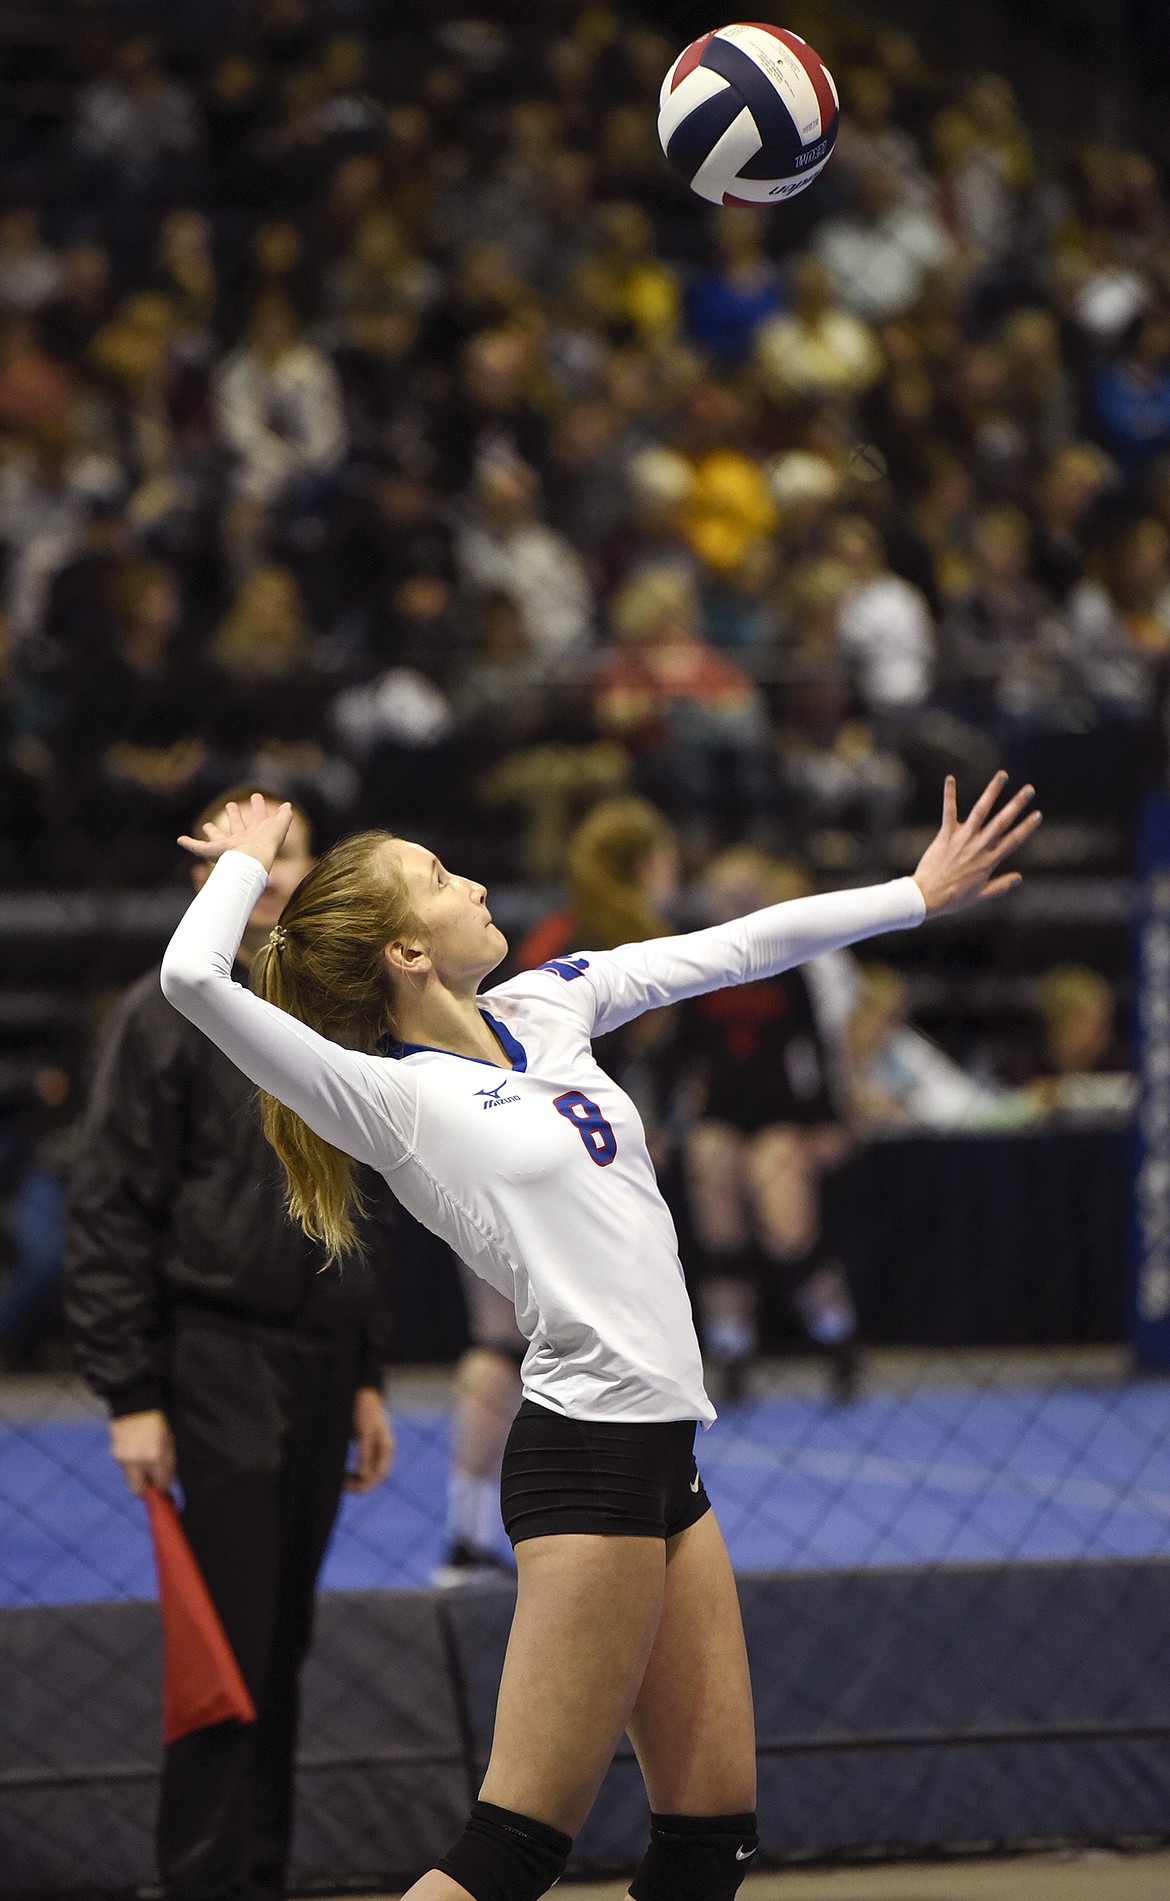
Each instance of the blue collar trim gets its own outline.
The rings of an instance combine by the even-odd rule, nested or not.
[[[391,1058],[401,1058],[418,1053],[440,1053],[485,1066],[503,1068],[502,1064],[483,1058],[477,1058],[446,1050],[438,1050],[433,1046],[398,1042],[386,1036],[378,1045],[378,1053]],[[512,1034],[505,1024],[481,1007],[479,1013],[484,1022],[491,1028],[511,1062],[513,1071],[524,1073],[527,1067],[527,1057],[525,1048]]]

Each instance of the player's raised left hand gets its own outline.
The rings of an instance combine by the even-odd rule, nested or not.
[[[266,871],[270,871],[291,824],[293,813],[292,805],[286,801],[273,811],[261,793],[253,793],[246,807],[229,800],[226,805],[223,824],[208,822],[204,826],[205,839],[199,840],[185,834],[176,841],[195,857],[205,861],[214,861],[229,850],[241,851],[257,860]]]
[[[913,874],[925,900],[928,917],[957,911],[1015,888],[1022,881],[1019,872],[995,876],[996,868],[1031,837],[1041,822],[1041,813],[1027,810],[1036,792],[1028,784],[996,811],[996,806],[1007,784],[1007,774],[1001,771],[992,779],[963,822],[958,819],[955,778],[949,775],[945,781],[942,825]]]

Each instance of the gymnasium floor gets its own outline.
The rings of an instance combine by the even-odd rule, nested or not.
[[[1075,1856],[1031,1856],[1008,1860],[925,1865],[884,1865],[878,1868],[784,1873],[750,1879],[740,1891],[741,1901],[1166,1901],[1170,1893],[1170,1854],[1123,1856],[1103,1853]],[[621,1884],[566,1886],[565,1901],[621,1901],[626,1891]]]
[[[1165,1383],[1126,1381],[1114,1356],[1088,1353],[1075,1356],[875,1356],[866,1395],[849,1407],[830,1406],[812,1369],[766,1370],[760,1398],[726,1415],[698,1446],[700,1464],[739,1569],[803,1569],[986,1560],[1107,1558],[1170,1555],[1170,1420]],[[68,1382],[11,1382],[0,1389],[0,1606],[151,1597],[155,1586],[142,1509],[126,1492],[107,1452],[105,1424]],[[323,1578],[326,1590],[425,1585],[441,1555],[449,1440],[446,1375],[401,1378],[391,1394],[399,1442],[397,1469],[386,1487],[364,1499],[346,1498]]]

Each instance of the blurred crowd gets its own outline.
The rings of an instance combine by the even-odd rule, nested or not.
[[[810,193],[775,211],[712,210],[669,173],[655,140],[656,92],[678,46],[634,17],[570,0],[464,18],[442,9],[270,0],[226,11],[202,0],[172,43],[150,7],[103,31],[88,8],[43,56],[59,107],[0,143],[0,880],[131,885],[174,874],[173,835],[223,783],[254,777],[300,798],[325,838],[371,820],[417,829],[484,876],[558,878],[569,829],[598,795],[633,790],[669,815],[694,863],[736,839],[836,870],[887,863],[898,828],[932,816],[943,762],[969,786],[997,763],[1045,778],[1046,811],[1123,822],[1161,760],[1161,684],[1170,637],[1170,206],[1157,168],[1137,150],[1040,150],[1005,78],[931,71],[909,37],[819,8],[806,27],[836,72],[845,107],[837,155]]]
[[[183,877],[173,839],[224,786],[248,780],[299,800],[320,844],[369,822],[415,833],[477,877],[569,889],[573,905],[544,923],[543,957],[582,933],[613,942],[813,884],[907,869],[914,829],[933,823],[944,769],[968,796],[1000,764],[1041,784],[1052,861],[1075,868],[1111,830],[1114,872],[1127,867],[1136,801],[1165,770],[1163,687],[1170,648],[1170,198],[1149,157],[1102,143],[1050,150],[1002,76],[934,70],[908,35],[820,4],[783,13],[829,60],[845,107],[837,154],[810,191],[772,212],[707,207],[668,170],[656,143],[657,89],[679,46],[644,19],[572,0],[518,1],[482,16],[375,0],[190,0],[180,26],[147,0],[102,14],[77,0],[12,55],[12,110],[0,134],[0,887],[135,887]],[[1050,968],[1002,1051],[986,1036],[963,1071],[914,1024],[904,973],[871,964],[747,1007],[760,1021],[673,1023],[617,1053],[706,1255],[723,1260],[706,1328],[745,1329],[735,1260],[760,1245],[821,1301],[806,1325],[841,1332],[840,1289],[754,1193],[755,1122],[731,1157],[701,1134],[708,1092],[755,1101],[735,1069],[748,1050],[762,1087],[795,1089],[759,1125],[813,1130],[767,1161],[812,1233],[818,1186],[859,1130],[1014,1128],[1054,1112],[1125,1112],[1129,1099],[1111,986],[1085,965]],[[47,1066],[9,1155],[11,1301],[55,1284],[77,1076]],[[631,845],[581,885],[580,824],[634,797],[654,808],[646,865]],[[5,1344],[27,1324],[3,1309]]]

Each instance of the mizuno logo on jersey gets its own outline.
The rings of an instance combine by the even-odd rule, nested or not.
[[[482,1106],[486,1109],[490,1109],[521,1101],[519,1092],[504,1096],[500,1093],[508,1086],[505,1080],[493,1089],[487,1089],[476,1092],[477,1097],[486,1098]]]

